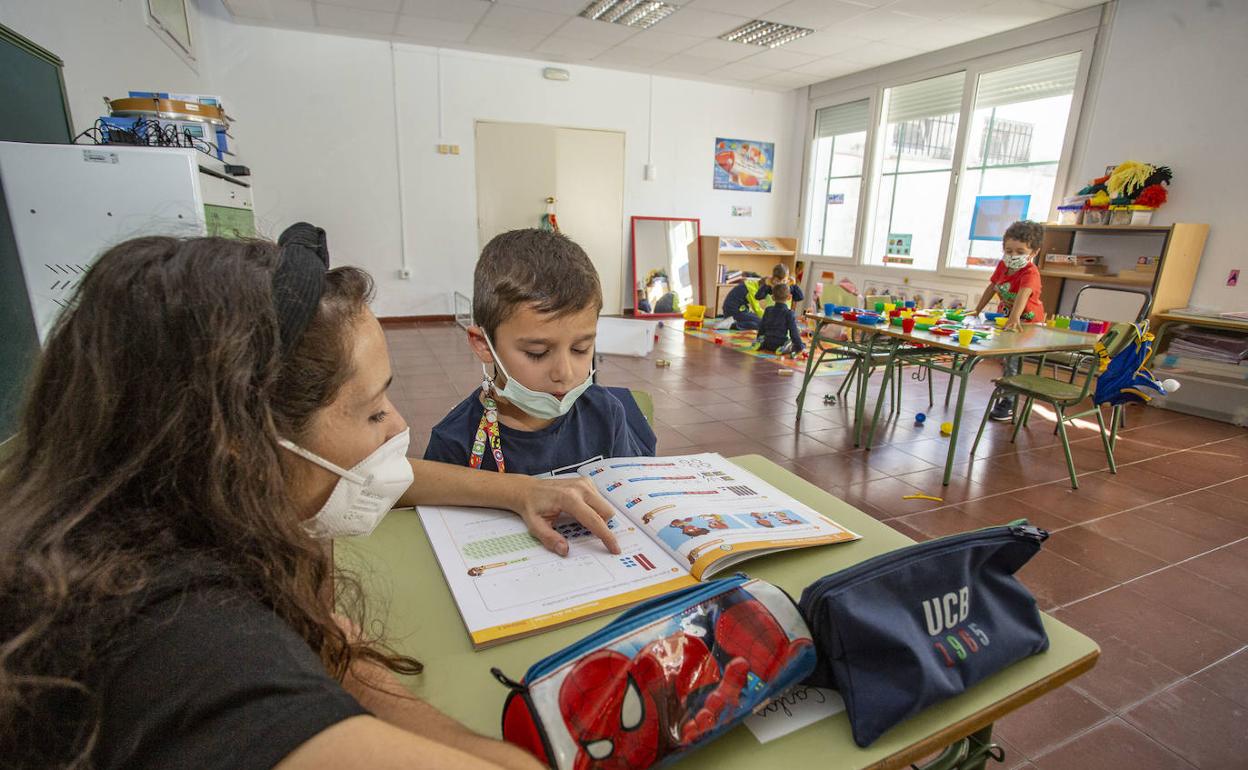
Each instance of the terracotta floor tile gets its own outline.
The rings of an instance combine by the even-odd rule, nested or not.
[[[1244,648],[1233,655],[1193,675],[1191,679],[1210,690],[1237,703],[1242,708],[1248,709],[1248,648]]]
[[[789,459],[802,459],[826,455],[835,455],[839,450],[822,443],[807,434],[758,437],[758,441],[782,456]]]
[[[1081,490],[1075,490],[1071,488],[1068,481],[1060,481],[1029,488],[1018,496],[1031,506],[1051,510],[1066,520],[1082,522],[1108,515],[1121,510],[1118,505],[1092,498]]]
[[[1248,476],[1241,482],[1233,481],[1190,492],[1175,498],[1173,502],[1212,512],[1222,517],[1248,523]]]
[[[1104,590],[1114,587],[1115,582],[1098,573],[1094,572],[1050,551],[1041,550],[1017,573],[1017,577],[1031,590],[1042,610],[1047,611]]]
[[[1248,537],[1248,516],[1241,521],[1219,515],[1219,511],[1225,511],[1221,507],[1216,510],[1208,510],[1187,505],[1182,502],[1184,498],[1175,498],[1132,511],[1132,513],[1197,539],[1209,547],[1214,547]]]
[[[907,495],[919,494],[921,491],[899,479],[889,477],[846,486],[841,497],[855,506],[858,501],[863,501],[884,513],[886,518],[893,518],[928,508],[936,504],[930,501],[902,499]]]
[[[1248,556],[1248,543],[1240,543],[1215,550],[1184,562],[1180,568],[1201,576],[1217,584],[1244,595],[1248,595]]]
[[[713,444],[717,442],[728,442],[744,440],[750,438],[723,422],[708,422],[683,425],[674,430],[684,435],[691,444]]]
[[[1113,715],[1108,711],[1069,686],[1065,686],[1042,696],[1038,699],[998,721],[994,729],[994,738],[1002,738],[1026,757],[1040,756]]]
[[[1041,770],[1191,770],[1192,766],[1166,748],[1118,718],[1114,718],[1085,733],[1069,743],[1035,760],[1034,764]]]
[[[798,462],[814,472],[825,474],[831,483],[844,487],[854,484],[885,478],[885,474],[870,467],[858,456],[853,453],[840,453],[801,457]]]
[[[1129,511],[1092,522],[1083,526],[1099,534],[1170,563],[1200,554],[1222,543],[1190,535],[1159,524],[1135,511]]]
[[[1204,770],[1243,768],[1248,760],[1248,713],[1233,702],[1193,681],[1186,681],[1152,697],[1123,715],[1126,721],[1198,768]]]
[[[1121,586],[1062,608],[1061,615],[1072,625],[1098,641],[1122,640],[1137,647],[1160,663],[1184,675],[1191,674],[1237,650],[1242,642],[1227,634],[1146,596],[1128,586]]]
[[[1088,524],[1053,532],[1044,545],[1045,549],[1063,556],[1084,567],[1100,573],[1119,583],[1166,566],[1166,562],[1097,533]]]
[[[1236,638],[1242,643],[1248,643],[1248,596],[1210,581],[1180,566],[1175,566],[1131,582],[1131,589],[1154,601],[1161,603]]]

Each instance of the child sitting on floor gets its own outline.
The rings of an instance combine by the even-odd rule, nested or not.
[[[774,303],[764,311],[758,334],[760,341],[759,350],[776,352],[780,355],[800,353],[804,347],[794,311],[787,305],[790,299],[790,287],[786,284],[780,283],[771,288]]]
[[[1018,331],[1021,323],[1044,323],[1045,314],[1041,297],[1042,283],[1039,270],[1032,261],[1037,255],[1043,239],[1044,228],[1042,224],[1023,219],[1010,225],[1003,236],[1003,254],[975,310],[977,316],[995,295],[999,298],[998,312],[1008,314],[1005,331]],[[1014,396],[1008,396],[998,400],[989,416],[993,421],[1011,421],[1014,414]],[[1017,375],[1021,368],[1021,357],[1011,356],[1002,359],[1003,377]]]
[[[626,420],[626,408],[614,394],[593,382],[593,355],[602,296],[598,274],[583,250],[564,235],[529,228],[505,233],[488,242],[478,261],[474,275],[473,314],[475,325],[468,328],[468,343],[482,364],[484,383],[434,427],[424,456],[428,460],[534,475],[570,470],[595,459],[651,454]]]

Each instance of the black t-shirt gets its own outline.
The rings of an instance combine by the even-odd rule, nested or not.
[[[106,663],[93,685],[100,699],[102,722],[92,762],[99,768],[270,768],[303,743],[339,721],[368,712],[331,677],[305,641],[270,610],[254,600],[220,587],[175,594],[148,607],[136,622],[112,640]]]

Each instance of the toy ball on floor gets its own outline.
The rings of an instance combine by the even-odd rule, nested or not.
[[[921,424],[925,423],[926,419],[926,415],[921,412],[916,414],[915,419],[916,424]]]
[[[725,344],[724,343],[724,339],[721,337],[715,337],[714,340],[714,344],[719,345]]]
[[[1167,394],[1175,392],[1181,387],[1181,382],[1171,378],[1165,380],[1161,383]]]
[[[944,436],[948,436],[951,435],[953,428],[953,422],[943,422],[940,427],[941,434]]]

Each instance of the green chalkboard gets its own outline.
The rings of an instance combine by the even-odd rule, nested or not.
[[[0,140],[49,143],[69,143],[72,139],[72,126],[62,78],[62,62],[59,58],[0,24]],[[12,436],[26,379],[39,351],[38,336],[19,259],[7,205],[3,200],[0,178],[0,244],[0,443]]]

